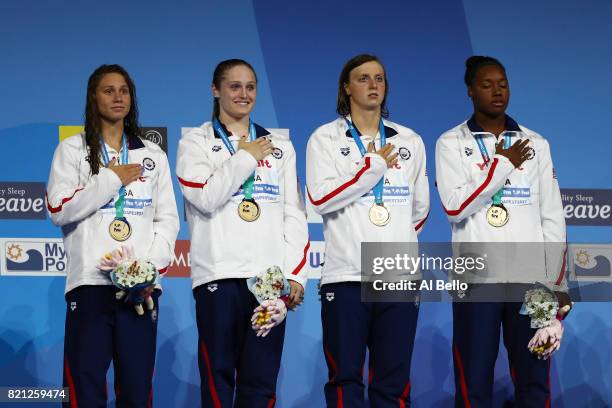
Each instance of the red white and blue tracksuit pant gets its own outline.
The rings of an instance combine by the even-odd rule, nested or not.
[[[139,317],[132,304],[116,299],[115,295],[118,290],[115,286],[79,286],[66,294],[67,310],[66,314],[64,348],[64,368],[63,385],[69,389],[70,401],[62,405],[71,408],[107,408],[107,394],[106,375],[112,359],[114,370],[116,404],[117,408],[143,408],[152,406],[152,383],[155,361],[159,290],[155,290],[152,295],[156,308]]]
[[[343,282],[322,285],[321,290],[321,309],[323,332],[323,347],[328,369],[328,381],[324,387],[327,407],[366,408],[364,397],[364,367],[366,347],[369,351],[368,394],[370,406],[378,408],[410,406],[410,374],[412,354],[418,318],[418,306],[413,302],[389,302],[367,303],[361,302],[360,282]]]
[[[550,385],[549,380],[550,360],[540,360],[527,349],[528,343],[537,330],[530,327],[530,317],[519,314],[522,302],[454,302],[453,307],[453,350],[456,392],[455,397],[455,407],[468,408],[493,408],[493,399],[494,366],[497,358],[500,338],[500,328],[503,328],[503,341],[508,353],[511,375],[515,388],[515,406],[522,408],[550,408]]]
[[[221,408],[237,407],[252,408],[272,408],[276,400],[276,386],[281,360],[285,329],[285,320],[264,338],[256,336],[256,332],[252,329],[251,318],[258,303],[254,296],[247,288],[246,279],[224,279],[198,286],[193,290],[196,306],[196,316],[199,335],[198,349],[202,407]]]

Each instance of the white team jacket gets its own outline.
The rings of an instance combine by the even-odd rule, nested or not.
[[[417,234],[422,228],[429,213],[429,189],[426,168],[425,149],[420,136],[410,129],[386,120],[384,122],[387,143],[394,144],[394,152],[399,152],[398,163],[395,167],[388,169],[386,163],[379,155],[368,153],[363,158],[349,131],[344,118],[339,118],[318,128],[310,137],[307,148],[307,186],[309,198],[318,213],[322,215],[326,248],[321,284],[361,280],[361,242],[418,242]],[[369,219],[368,212],[374,201],[372,189],[384,174],[385,178],[383,200],[391,215],[390,223],[383,227],[375,226]],[[366,148],[374,137],[360,134],[362,142]],[[380,134],[375,135],[376,149],[380,148]],[[421,275],[415,274],[412,278],[417,279]]]
[[[252,277],[269,267],[276,265],[280,267],[288,279],[299,282],[305,287],[307,279],[306,256],[310,245],[304,206],[298,185],[296,173],[296,155],[292,144],[288,137],[272,133],[255,124],[257,137],[268,137],[275,147],[272,154],[258,162],[247,151],[239,150],[232,156],[212,127],[210,122],[205,122],[202,126],[192,129],[182,137],[179,144],[176,171],[185,200],[186,214],[191,236],[190,260],[193,288],[219,279]],[[262,211],[260,217],[255,222],[247,222],[238,217],[237,208],[244,196],[241,185],[256,170],[253,197]],[[230,140],[236,148],[239,138],[227,132]]]
[[[114,205],[122,182],[113,171],[101,166],[98,174],[92,176],[87,158],[88,154],[84,133],[63,140],[55,150],[47,188],[47,207],[53,223],[62,227],[64,246],[67,257],[67,272],[66,293],[80,285],[112,285],[108,273],[96,269],[97,262],[105,253],[117,249],[121,244],[134,246],[136,256],[148,259],[157,267],[160,273],[164,273],[174,256],[174,247],[179,228],[179,222],[167,156],[156,144],[136,137],[128,137],[129,163],[143,164],[143,175],[126,187],[124,214],[133,229],[129,239],[123,242],[116,242],[107,231],[115,215]],[[122,155],[107,145],[109,159]]]
[[[480,282],[515,282],[526,283],[539,282],[547,284],[557,290],[564,290],[567,284],[564,278],[566,233],[559,186],[553,167],[548,143],[541,135],[523,127],[507,116],[505,133],[510,135],[512,144],[523,138],[530,139],[531,155],[517,170],[507,158],[494,154],[497,138],[493,134],[485,132],[471,119],[444,133],[436,143],[436,181],[441,200],[452,226],[452,238],[454,243],[505,243],[489,245],[489,249],[495,256],[488,255],[487,263],[488,271],[472,281]],[[509,221],[504,227],[493,227],[486,221],[486,213],[492,202],[492,196],[504,186],[502,202],[509,212]],[[484,162],[475,138],[481,134],[491,161],[487,167]],[[538,243],[533,245],[523,243]]]

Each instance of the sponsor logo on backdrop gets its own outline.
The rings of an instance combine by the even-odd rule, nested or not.
[[[46,191],[44,182],[0,182],[0,219],[46,219],[47,213],[45,207],[45,193]]]
[[[321,275],[321,271],[324,264],[325,254],[325,241],[312,241],[307,256],[307,267],[309,268],[308,273],[308,279],[320,279]]]
[[[175,244],[175,255],[171,263],[165,276],[172,277],[189,277],[191,265],[189,253],[190,244],[190,240],[177,240]]]
[[[612,245],[600,244],[572,244],[569,251],[570,261],[570,270],[573,274],[576,280],[581,281],[612,281]]]
[[[167,127],[141,127],[141,136],[145,139],[157,144],[161,147],[163,151],[167,153]],[[67,138],[78,134],[84,132],[84,126],[80,125],[77,126],[73,125],[61,125],[58,127],[59,139],[60,142]]]
[[[590,226],[612,226],[612,190],[606,189],[561,189],[561,194],[563,205],[564,213],[567,225]]]
[[[67,138],[78,134],[84,132],[84,126],[80,125],[59,125],[58,128],[59,142],[61,142]]]
[[[1,241],[3,254],[2,259],[2,275],[33,276],[64,275],[66,267],[66,256],[61,239],[35,239],[4,239]]]
[[[141,127],[142,132],[141,136],[145,139],[157,144],[161,147],[163,151],[167,153],[168,146],[167,137],[167,127]]]

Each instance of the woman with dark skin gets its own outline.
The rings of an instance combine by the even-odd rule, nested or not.
[[[474,114],[469,120],[443,134],[436,144],[436,180],[442,202],[452,227],[452,243],[486,243],[487,248],[503,248],[502,255],[488,255],[486,274],[462,277],[471,283],[467,293],[458,294],[461,301],[453,302],[453,350],[456,392],[455,407],[492,407],[493,381],[501,328],[515,386],[516,407],[546,407],[550,405],[549,363],[546,359],[559,348],[563,330],[561,321],[570,308],[564,276],[565,225],[558,182],[553,170],[548,143],[542,136],[518,124],[506,114],[510,93],[505,67],[497,60],[489,57],[472,56],[466,62],[465,83],[474,108]],[[505,299],[495,298],[477,302],[471,297],[476,289],[531,287],[536,283],[541,283],[555,293],[559,302],[559,315],[543,328],[532,328],[530,316],[520,313],[522,302],[519,298]],[[517,242],[528,242],[530,256],[524,257],[507,255],[518,247]],[[539,356],[533,352],[534,344],[542,338],[547,345]]]

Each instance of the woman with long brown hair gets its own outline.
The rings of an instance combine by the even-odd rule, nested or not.
[[[69,388],[70,406],[106,407],[106,374],[112,360],[114,366],[117,407],[149,407],[152,400],[152,379],[155,360],[159,286],[149,285],[137,296],[145,298],[152,297],[151,309],[141,316],[129,302],[123,300],[120,290],[114,286],[108,271],[99,268],[101,257],[109,261],[111,252],[144,260],[163,275],[171,261],[179,223],[168,163],[165,153],[155,144],[140,138],[135,86],[127,72],[120,65],[102,65],[93,72],[88,80],[85,119],[85,132],[62,141],[55,152],[48,182],[47,205],[52,221],[62,228],[64,247],[68,259],[65,295],[67,306],[64,347],[64,386]]]

